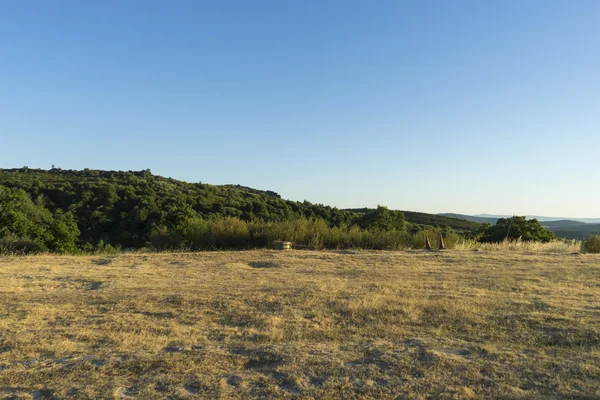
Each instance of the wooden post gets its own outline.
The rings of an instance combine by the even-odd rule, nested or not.
[[[440,244],[439,249],[441,250],[445,250],[446,248],[443,240],[443,236],[440,232]]]
[[[431,244],[429,239],[426,235],[426,249],[428,250],[432,250]]]

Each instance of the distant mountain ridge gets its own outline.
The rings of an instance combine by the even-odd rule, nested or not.
[[[536,219],[541,222],[558,221],[564,220],[575,221],[582,223],[600,223],[600,218],[580,218],[558,217],[553,217],[533,215],[526,215],[526,219]],[[483,214],[477,214],[470,217],[495,218],[494,219],[511,217],[513,215],[505,215]],[[440,215],[446,215],[445,213]],[[459,213],[454,215],[460,215]]]
[[[548,229],[554,232],[557,237],[568,239],[585,239],[600,234],[600,218],[588,218],[578,219],[558,218],[538,216],[528,215],[526,219],[537,219]],[[444,213],[438,215],[475,222],[496,224],[499,218],[508,218],[512,216],[504,215],[492,215],[488,214],[468,215],[452,213]]]
[[[545,221],[541,222],[541,224],[547,227],[554,227],[558,228],[563,227],[571,227],[585,225],[595,225],[593,224],[589,224],[583,223],[579,221],[573,220],[555,220],[551,221]]]
[[[498,217],[473,216],[469,215],[460,214],[452,213],[443,213],[438,215],[452,218],[463,219],[469,221],[483,223],[487,223],[496,224],[498,219]]]
[[[449,227],[460,232],[472,232],[480,227],[479,221],[474,221],[460,217],[460,218],[438,214],[432,214],[403,210],[396,210],[404,212],[406,222],[417,225],[439,227]],[[352,212],[360,215],[375,210],[371,208],[353,208],[351,209],[347,209],[341,210]]]

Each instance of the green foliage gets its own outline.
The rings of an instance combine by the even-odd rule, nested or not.
[[[56,168],[49,171],[24,168],[11,170],[0,170],[0,237],[15,245],[26,239],[36,251],[109,253],[122,248],[133,249],[143,248],[200,250],[221,249],[243,249],[269,246],[274,240],[284,240],[319,248],[340,248],[393,249],[421,246],[422,229],[432,229],[436,232],[448,231],[448,225],[433,227],[406,221],[405,213],[379,206],[373,210],[344,210],[305,201],[297,202],[283,199],[275,192],[258,190],[236,185],[217,186],[200,183],[188,183],[154,175],[148,170],[136,172],[86,170],[74,171]],[[452,218],[442,217],[444,222],[452,222]],[[431,220],[442,221],[434,215]],[[427,214],[420,214],[422,222]]]
[[[27,238],[40,243],[49,243],[53,238],[49,228],[52,223],[52,215],[50,211],[41,206],[34,203],[24,190],[16,189],[11,189],[0,186],[0,237]]]
[[[523,216],[515,216],[511,218],[500,218],[496,225],[488,226],[479,239],[483,242],[500,242],[506,239],[520,239],[524,241],[529,241],[548,242],[556,238],[553,232],[543,227],[537,219],[528,220]]]
[[[199,183],[188,183],[152,175],[149,170],[134,172],[86,170],[78,171],[56,169],[48,170],[21,169],[0,170],[0,185],[10,189],[21,189],[32,198],[43,200],[43,207],[53,215],[59,210],[73,215],[79,230],[78,245],[82,248],[88,243],[95,247],[100,241],[113,246],[121,245],[126,248],[140,248],[160,243],[160,247],[179,246],[186,238],[173,236],[174,231],[181,232],[190,219],[198,218],[202,219],[235,217],[247,222],[258,221],[279,222],[302,217],[322,219],[331,227],[354,223],[359,214],[323,205],[284,200],[277,193],[230,185],[218,186]],[[65,248],[64,242],[48,246],[54,248]],[[21,227],[27,231],[26,237],[32,237],[33,228],[28,230]],[[42,224],[46,229],[50,229],[48,224]]]
[[[21,238],[9,236],[4,237],[0,238],[0,254],[15,254],[19,255],[40,253],[44,252],[48,250],[44,245],[38,241],[26,238]]]
[[[76,242],[80,234],[76,221],[72,213],[68,212],[63,212],[60,208],[55,212],[53,220],[49,227],[53,238],[48,242],[48,246],[51,251],[60,252],[74,252],[78,250],[76,244]]]
[[[359,225],[365,228],[372,229],[376,229],[382,231],[389,231],[394,230],[401,231],[405,229],[405,217],[403,212],[397,211],[390,211],[387,207],[379,206],[373,211],[365,213],[359,222]]]
[[[460,242],[461,238],[457,233],[451,230],[446,230],[430,228],[425,228],[427,229],[420,230],[411,235],[410,243],[410,247],[414,249],[420,249],[425,248],[426,238],[429,238],[431,246],[435,249],[440,248],[440,238],[443,237],[445,247],[448,249],[453,249]]]
[[[596,236],[590,238],[585,241],[583,245],[584,250],[589,253],[600,253],[600,235],[596,235]]]
[[[547,228],[550,229],[554,232],[557,237],[568,239],[588,239],[594,237],[600,233],[600,224],[596,223],[595,224],[587,223],[580,223],[580,224],[568,226],[552,226]]]
[[[431,228],[411,234],[406,231],[395,230],[364,229],[355,225],[329,226],[323,219],[305,218],[301,217],[281,222],[263,221],[255,221],[247,222],[233,217],[204,219],[194,218],[181,225],[178,230],[157,232],[151,246],[159,250],[201,250],[261,248],[268,247],[276,241],[291,241],[298,245],[313,247],[317,249],[359,249],[394,250],[425,247],[425,235],[429,237],[436,246],[442,233],[447,247],[452,248],[459,242],[460,236],[454,232]]]
[[[228,249],[238,249],[248,247],[250,236],[247,223],[239,219],[232,217],[225,218],[213,221],[211,232],[214,238],[215,245],[217,248]]]
[[[108,254],[116,254],[120,253],[122,249],[120,245],[114,246],[113,246],[109,244],[104,244],[101,240],[96,246],[95,248],[92,248],[88,250],[95,254],[107,255]]]
[[[493,226],[491,223],[483,223],[475,230],[473,232],[470,238],[478,241],[482,241],[482,239],[486,234]]]
[[[441,215],[407,211],[395,211],[395,212],[404,214],[404,217],[406,228],[414,232],[427,227],[440,228],[451,228],[456,232],[467,237],[471,237],[474,231],[478,229],[482,223]],[[359,215],[359,219],[365,217],[366,215],[375,211],[374,209],[363,208],[361,209],[351,209],[347,210],[355,213]]]
[[[19,252],[43,251],[47,249],[56,252],[72,252],[77,250],[76,241],[80,233],[75,220],[72,214],[59,209],[53,214],[43,206],[43,197],[38,197],[35,204],[26,192],[20,189],[13,189],[0,186],[0,238],[4,239],[3,246]]]

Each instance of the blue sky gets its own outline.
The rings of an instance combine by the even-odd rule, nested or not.
[[[284,197],[344,207],[386,205],[392,208],[430,212],[529,214],[580,217],[600,217],[600,1],[408,1],[54,1],[4,0],[0,16],[0,167],[44,168],[138,170],[150,168],[154,173],[194,182],[233,183],[277,191]]]

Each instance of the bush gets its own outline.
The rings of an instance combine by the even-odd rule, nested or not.
[[[207,250],[214,249],[216,245],[216,241],[211,229],[211,225],[209,221],[198,217],[190,218],[182,225],[181,232],[183,239],[183,246],[188,249],[193,250]]]
[[[30,254],[42,253],[48,250],[43,243],[31,239],[25,238],[3,237],[5,238],[0,238],[0,254],[17,254],[21,255]]]
[[[595,235],[597,236],[592,237],[585,241],[583,247],[586,252],[591,253],[600,253],[600,235]]]
[[[420,230],[414,233],[407,242],[408,247],[415,249],[421,249],[425,248],[426,238],[429,238],[432,248],[437,249],[440,245],[440,236],[443,236],[444,244],[447,249],[454,249],[463,238],[455,232],[451,230],[446,230],[439,228],[435,229],[431,228],[425,228],[427,229]]]
[[[110,244],[105,244],[101,239],[100,241],[92,251],[95,254],[100,254],[104,255],[111,254],[117,254],[121,252],[122,248],[120,245],[113,246]]]
[[[240,249],[241,248],[248,248],[250,243],[250,236],[247,223],[237,218],[231,217],[212,221],[212,233],[214,236],[216,247],[221,249],[232,248]]]
[[[165,226],[161,226],[154,229],[151,236],[151,246],[156,249],[161,250],[174,250],[182,247],[183,240],[178,232],[169,230]]]

